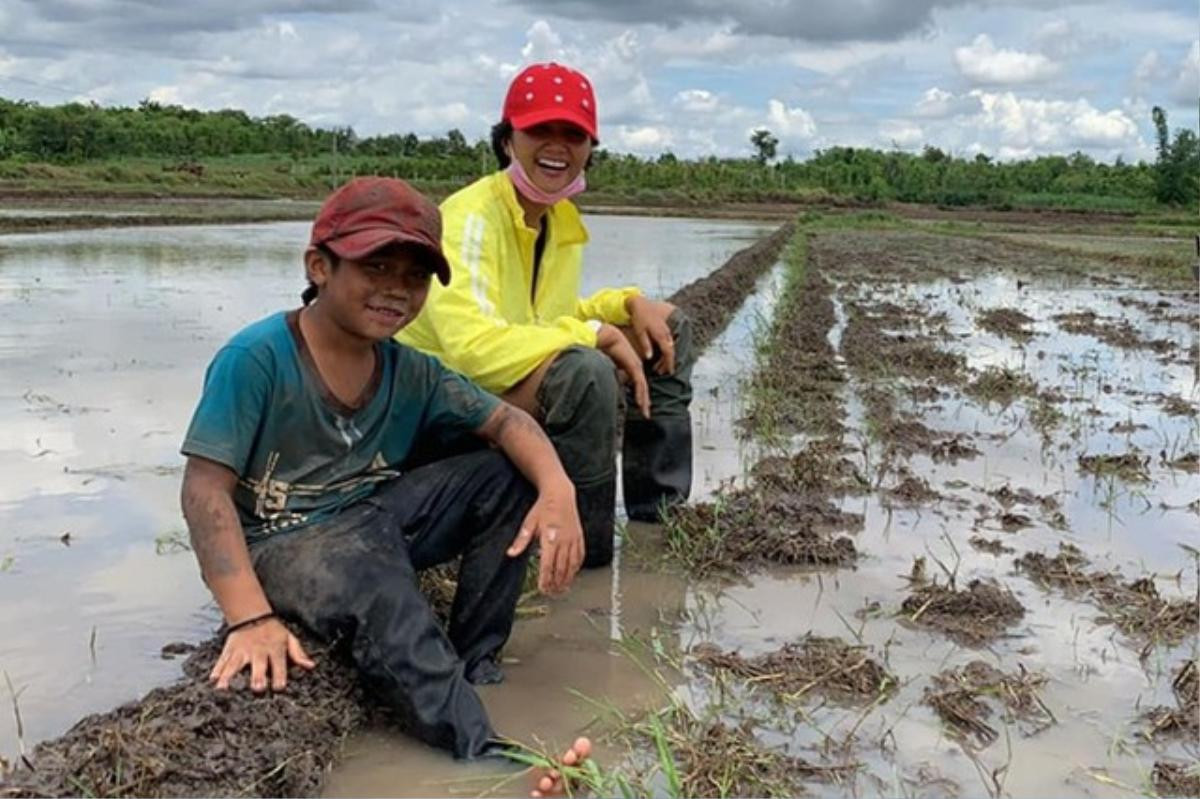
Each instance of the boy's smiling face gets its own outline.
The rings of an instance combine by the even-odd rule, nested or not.
[[[390,338],[419,314],[428,295],[432,272],[427,260],[411,246],[390,246],[358,260],[339,259],[335,265],[320,251],[310,250],[306,257],[308,279],[318,288],[317,302],[325,314],[345,332],[360,339],[378,341]]]

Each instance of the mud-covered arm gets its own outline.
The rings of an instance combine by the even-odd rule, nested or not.
[[[545,593],[555,593],[566,589],[581,565],[584,557],[584,542],[576,504],[574,487],[564,470],[553,445],[536,421],[522,410],[502,401],[476,433],[494,444],[505,453],[515,466],[538,491],[538,496],[508,551],[509,556],[520,555],[535,538],[539,541],[540,553],[539,589]]]
[[[202,576],[220,607],[228,624],[233,625],[253,617],[271,613],[272,609],[252,567],[243,531],[234,501],[237,476],[228,466],[197,456],[189,456],[186,463],[181,494],[182,509],[187,524],[192,547],[200,566]]]
[[[181,492],[181,502],[191,541],[204,580],[212,592],[229,626],[238,628],[227,636],[223,650],[209,677],[219,689],[227,688],[231,679],[247,665],[251,667],[250,687],[256,691],[265,691],[269,672],[272,689],[281,690],[286,686],[288,658],[306,668],[315,666],[297,640],[276,617],[253,568],[233,497],[238,478],[228,466],[196,456],[188,456]],[[239,627],[243,623],[257,618],[263,621]]]

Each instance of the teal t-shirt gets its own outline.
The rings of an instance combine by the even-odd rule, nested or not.
[[[376,345],[376,370],[355,410],[342,404],[326,387],[300,334],[297,311],[277,313],[240,331],[217,353],[207,371],[202,394],[181,449],[184,455],[195,455],[226,465],[238,475],[235,501],[247,539],[251,542],[324,519],[371,494],[380,482],[397,477],[417,438],[444,432],[457,435],[480,428],[500,401],[436,360],[389,339]]]

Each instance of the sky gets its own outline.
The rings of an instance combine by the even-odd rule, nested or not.
[[[589,75],[597,93],[601,146],[650,157],[669,151],[680,157],[749,156],[751,131],[766,127],[780,140],[779,155],[800,158],[837,144],[916,151],[929,144],[966,158],[979,153],[1006,160],[1080,151],[1103,161],[1155,159],[1151,107],[1166,108],[1171,125],[1197,128],[1200,105],[1200,11],[1195,0],[1097,0],[1088,3],[1041,0],[607,0],[208,0],[202,3],[138,0],[0,0],[0,96],[56,104],[73,100],[133,106],[145,98],[202,109],[240,108],[254,115],[289,114],[315,126],[351,126],[361,136],[397,132],[432,136],[457,128],[471,141],[484,137],[498,118],[507,83],[527,63],[556,59]]]

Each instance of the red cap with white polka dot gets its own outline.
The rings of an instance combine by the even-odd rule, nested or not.
[[[596,120],[596,104],[591,82],[580,72],[553,62],[530,65],[520,72],[511,83],[504,103],[502,119],[510,121],[515,129],[524,129],[547,121],[566,121],[580,126],[594,139],[598,139]]]

